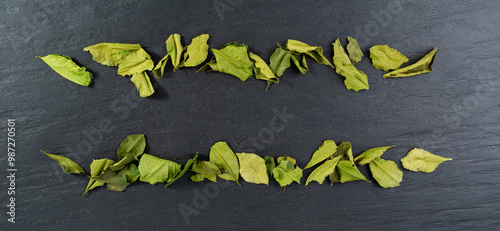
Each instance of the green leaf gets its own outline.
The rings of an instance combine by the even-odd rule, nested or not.
[[[391,48],[387,45],[375,45],[369,49],[370,51],[370,58],[372,59],[372,63],[375,68],[380,69],[386,71],[397,69],[403,64],[409,61],[408,58],[395,49]]]
[[[421,59],[415,63],[400,69],[395,70],[384,75],[383,76],[384,78],[391,77],[405,77],[417,75],[430,72],[432,71],[432,66],[434,62],[437,50],[437,47],[434,49]]]
[[[288,51],[284,49],[278,44],[279,47],[275,50],[275,51],[270,57],[270,64],[269,66],[275,76],[282,76],[285,70],[289,67],[290,67],[290,59],[291,53]]]
[[[377,158],[384,154],[385,151],[390,148],[395,147],[395,145],[391,145],[393,146],[388,146],[373,148],[366,151],[357,156],[354,160],[357,164],[363,165],[367,164]]]
[[[202,34],[192,39],[191,44],[185,48],[186,52],[184,53],[184,57],[183,62],[180,64],[181,68],[182,66],[189,67],[194,67],[199,65],[205,61],[208,55],[208,50],[209,46],[207,43],[209,36],[208,34]]]
[[[190,177],[191,180],[195,182],[200,182],[204,180],[205,179],[207,179],[213,182],[216,182],[216,175],[207,174],[197,173],[199,174],[195,174]]]
[[[239,175],[239,165],[237,157],[235,154],[227,144],[226,142],[222,141],[214,144],[211,148],[209,156],[210,161],[215,164],[218,168],[222,170],[222,174],[218,175],[222,179],[234,181],[239,185],[240,185],[238,181]]]
[[[266,91],[267,89],[271,83],[279,83],[279,79],[273,74],[273,72],[264,60],[260,57],[250,52],[249,53],[249,58],[253,61],[254,65],[254,72],[257,79],[259,79],[267,81],[267,84]]]
[[[294,165],[296,165],[296,159],[290,157],[285,155],[286,156],[281,156],[277,158],[277,164],[280,165],[282,161],[289,161]]]
[[[109,43],[100,43],[98,44],[92,45],[84,48],[84,51],[87,51],[91,53],[93,57],[93,60],[101,64],[109,66],[117,66],[122,63],[123,60],[130,54],[143,48],[138,44]]]
[[[84,175],[85,173],[85,171],[75,162],[69,158],[62,156],[54,154],[50,154],[42,150],[40,150],[41,152],[45,154],[52,159],[58,162],[61,167],[65,173],[69,174],[74,173],[72,174],[77,174]]]
[[[212,71],[217,71],[235,76],[241,80],[244,81],[251,77],[253,73],[253,63],[250,59],[248,53],[248,49],[246,45],[234,42],[224,45],[220,50],[211,48],[214,55],[214,59],[200,68],[200,70],[207,71],[214,70]]]
[[[354,166],[351,161],[347,160],[340,160],[337,165],[337,167],[340,177],[340,182],[343,183],[351,181],[364,180],[370,183],[358,169],[355,164]]]
[[[103,184],[107,184],[108,191],[123,191],[128,185],[128,183],[125,175],[123,174],[117,174],[110,172],[105,172],[103,173],[97,177],[89,177],[92,178],[90,179]]]
[[[125,157],[124,157],[117,162],[110,166],[109,165],[108,171],[116,172],[121,170],[129,165],[134,162],[138,161],[138,159],[131,153],[126,153]]]
[[[363,52],[361,50],[357,41],[353,38],[348,36],[347,38],[349,42],[347,46],[347,50],[349,54],[349,57],[353,64],[360,62],[363,56]]]
[[[273,169],[273,175],[275,179],[280,185],[282,187],[284,187],[290,184],[295,181],[299,184],[300,184],[300,180],[302,177],[302,171],[303,170],[298,167],[294,167],[294,164],[288,160],[282,160],[280,164]]]
[[[273,157],[265,155],[264,160],[265,162],[268,175],[271,176],[273,175],[273,169],[274,169],[276,165],[275,161]]]
[[[150,55],[143,49],[142,48],[132,53],[131,53],[119,64],[118,69],[118,74],[122,76],[131,75],[133,76],[134,74],[141,73],[147,70],[152,70],[154,67],[154,63],[151,59]]]
[[[152,71],[156,79],[157,78],[162,78],[164,74],[164,70],[169,59],[170,55],[168,54],[167,54],[159,61],[153,69]]]
[[[337,151],[331,156],[335,157],[338,156],[342,156],[342,159],[351,161],[352,165],[354,165],[355,164],[352,152],[352,146],[350,142],[343,142],[337,146]]]
[[[92,81],[92,74],[87,71],[85,67],[81,67],[74,63],[69,56],[58,54],[50,54],[44,57],[36,56],[36,57],[41,59],[55,71],[60,75],[69,80],[77,84],[84,86],[88,86]]]
[[[333,155],[336,151],[337,150],[337,146],[335,142],[331,140],[325,140],[321,146],[314,152],[310,160],[306,166],[305,165],[304,169],[307,169],[314,166],[324,160]]]
[[[131,153],[135,158],[137,158],[143,154],[146,146],[146,142],[144,134],[133,134],[128,136],[124,139],[120,145],[120,147],[117,152],[119,159],[123,159],[127,154],[127,153]]]
[[[294,64],[299,70],[302,74],[306,74],[308,71],[309,70],[307,64],[306,59],[304,54],[294,52],[290,52],[291,54],[290,58]]]
[[[321,47],[317,46],[311,46],[303,42],[291,39],[288,39],[287,43],[285,44],[285,48],[291,51],[307,54],[315,60],[320,64],[324,64],[333,67],[333,66],[323,54],[323,50]]]
[[[167,52],[170,57],[172,61],[172,65],[174,66],[174,71],[179,68],[181,61],[183,49],[183,47],[181,43],[181,38],[179,34],[171,34],[166,41],[166,46]]]
[[[140,73],[136,73],[132,75],[131,81],[133,82],[137,89],[139,93],[140,97],[148,97],[152,95],[155,92],[149,77],[146,72],[142,72]]]
[[[127,181],[129,184],[134,182],[138,179],[140,175],[137,166],[134,164],[129,164],[129,165],[122,169],[119,173],[125,176]]]
[[[344,82],[347,89],[352,90],[356,92],[360,90],[368,90],[369,86],[368,82],[367,75],[363,72],[354,67],[349,58],[347,54],[340,43],[338,37],[333,44],[334,51],[333,62],[336,69],[336,73],[346,78]]]
[[[198,158],[198,154],[197,152],[194,158],[188,160],[181,171],[176,175],[173,179],[169,180],[165,186],[166,187],[168,186],[177,180],[185,174],[193,164],[196,160]]]
[[[217,175],[221,174],[221,173],[218,167],[213,163],[208,161],[198,160],[193,164],[191,171],[202,174],[211,175]]]
[[[149,183],[152,185],[159,183],[165,182],[169,183],[169,181],[173,180],[176,175],[181,171],[180,169],[181,165],[175,162],[157,157],[147,154],[143,154],[139,162],[138,168],[140,176],[140,181]]]
[[[255,154],[249,153],[237,153],[238,161],[239,159],[240,171],[241,177],[246,181],[250,183],[259,184],[264,184],[269,185],[269,178],[267,172],[266,164],[264,159],[259,156]]]
[[[103,186],[105,183],[99,181],[99,182],[91,178],[96,178],[98,177],[106,171],[109,167],[115,163],[114,161],[106,158],[103,159],[99,159],[95,160],[95,158],[90,165],[90,175],[91,179],[89,181],[85,191],[83,195],[87,194],[88,192],[89,191],[97,187]]]
[[[432,172],[436,169],[439,164],[445,161],[452,160],[451,158],[447,158],[436,155],[422,149],[414,148],[404,157],[401,160],[403,167],[409,170],[417,172],[419,171],[428,173]]]
[[[403,172],[400,170],[395,162],[378,158],[376,158],[369,163],[370,170],[375,180],[384,188],[391,188],[396,187],[401,185],[399,184],[402,180],[403,176]]]
[[[309,176],[306,181],[305,185],[308,186],[309,182],[316,181],[320,184],[322,184],[327,176],[332,175],[334,172],[337,164],[341,158],[341,156],[337,156],[324,162],[324,163],[315,169]]]
[[[332,186],[334,184],[332,183],[339,182],[340,182],[340,176],[338,170],[337,166],[336,168],[335,166],[333,173],[329,175],[329,179],[331,183]]]

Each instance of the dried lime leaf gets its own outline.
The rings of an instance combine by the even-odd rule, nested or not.
[[[391,145],[393,146],[388,146],[373,148],[366,151],[357,156],[354,160],[357,164],[363,165],[367,164],[373,160],[380,157],[382,155],[383,155],[386,150],[390,148],[395,147],[395,145]]]
[[[278,165],[280,165],[282,161],[289,161],[294,165],[296,165],[296,159],[290,157],[285,155],[286,156],[281,156],[276,159],[278,160],[276,160]]]
[[[209,156],[210,161],[215,164],[218,168],[222,170],[222,174],[218,175],[222,179],[234,181],[239,185],[240,185],[238,181],[239,175],[239,165],[237,157],[231,149],[226,142],[222,141],[214,144],[211,148]]]
[[[205,61],[208,55],[208,50],[209,46],[207,43],[209,36],[208,34],[202,34],[192,39],[191,44],[185,48],[184,58],[182,63],[180,65],[181,67],[185,66],[186,67],[193,67],[197,66]]]
[[[141,73],[147,70],[152,70],[154,66],[154,62],[152,61],[150,56],[143,48],[131,53],[119,64],[118,69],[118,74],[122,76],[130,75],[134,76],[133,75],[137,73]]]
[[[128,153],[130,153],[136,158],[143,154],[146,146],[146,142],[144,134],[133,134],[128,136],[121,142],[120,147],[117,152],[119,159],[123,159],[127,154]]]
[[[138,179],[140,175],[137,166],[134,164],[129,164],[129,165],[122,169],[119,173],[125,176],[127,181],[129,184],[134,182]]]
[[[270,84],[274,82],[275,83],[279,83],[279,79],[275,76],[270,68],[267,64],[262,58],[257,55],[256,55],[251,52],[249,52],[249,58],[253,61],[254,65],[254,72],[257,80],[258,79],[259,79],[267,81],[267,85],[266,90],[267,90]]]
[[[422,149],[414,148],[404,157],[401,160],[403,167],[409,170],[417,172],[419,171],[428,173],[432,172],[436,169],[439,164],[445,161],[452,160],[451,158],[447,158],[436,155]]]
[[[143,48],[138,44],[134,44],[112,43],[101,43],[93,45],[84,48],[84,51],[87,51],[91,53],[93,57],[93,60],[101,64],[109,66],[117,66],[122,63],[129,54],[133,53]]]
[[[356,39],[353,38],[348,36],[347,38],[349,42],[347,46],[347,50],[349,54],[349,57],[353,64],[360,62],[363,56],[363,52],[362,52]]]
[[[131,153],[127,153],[124,158],[121,159],[117,162],[112,165],[108,168],[108,171],[116,172],[121,170],[129,165],[134,162],[138,161],[138,159]]]
[[[337,146],[337,150],[336,151],[332,156],[334,157],[338,156],[342,156],[342,159],[351,161],[352,165],[354,165],[355,164],[352,152],[352,146],[350,142],[343,142]]]
[[[221,174],[221,173],[218,167],[213,163],[208,161],[198,160],[193,164],[191,171],[202,174],[211,175],[216,175],[214,176]]]
[[[328,65],[332,67],[334,67],[333,66],[323,54],[323,50],[321,47],[317,46],[311,46],[303,42],[291,39],[288,39],[287,43],[285,44],[285,48],[291,51],[307,54],[308,55],[317,61],[318,63]]]
[[[305,74],[309,71],[306,60],[305,55],[300,53],[294,52],[290,52],[291,54],[290,59],[299,70],[302,74]]]
[[[400,170],[395,162],[389,160],[385,160],[378,157],[369,162],[369,167],[373,177],[383,188],[391,188],[396,187],[401,185],[399,184],[402,180],[403,176],[403,172]]]
[[[336,69],[336,73],[346,78],[344,82],[347,89],[352,90],[356,92],[360,90],[368,90],[369,86],[368,82],[367,75],[363,72],[354,67],[349,58],[347,54],[340,43],[338,37],[333,44],[334,51],[333,62]]]
[[[401,65],[409,61],[408,58],[395,49],[391,48],[387,45],[375,45],[369,49],[370,51],[370,57],[372,61],[373,66],[379,69],[386,71],[398,69]]]
[[[304,169],[307,169],[314,166],[324,160],[333,155],[336,151],[337,150],[337,146],[335,142],[331,140],[325,140],[321,146],[314,152],[310,160],[306,166],[305,165]]]
[[[166,41],[166,46],[167,52],[170,57],[172,64],[174,67],[174,71],[179,68],[181,62],[182,54],[182,53],[184,49],[181,43],[181,38],[179,34],[171,34]]]
[[[123,191],[128,185],[127,179],[125,175],[123,174],[117,174],[110,172],[105,172],[103,173],[97,177],[90,177],[92,181],[93,180],[102,184],[107,184],[108,191]]]
[[[253,63],[250,59],[248,53],[248,49],[246,45],[233,42],[225,45],[220,49],[212,49],[213,54],[214,52],[214,57],[211,61],[200,68],[199,70],[208,71],[217,71],[235,76],[241,80],[244,81],[251,77],[253,73]]]
[[[143,154],[139,162],[138,168],[140,175],[140,181],[149,183],[153,185],[157,183],[167,182],[168,183],[181,171],[180,169],[181,165],[175,162],[157,157],[147,154]]]
[[[61,167],[65,173],[69,174],[74,173],[72,174],[77,174],[84,175],[85,173],[85,171],[75,162],[69,158],[62,156],[54,154],[50,154],[42,150],[40,150],[41,152],[45,154],[52,159],[58,162]]]
[[[159,61],[153,69],[152,71],[156,79],[157,78],[162,78],[164,74],[164,70],[166,66],[170,56],[171,55],[167,54]]]
[[[316,181],[320,184],[322,184],[327,176],[333,174],[337,164],[341,158],[341,156],[337,156],[324,162],[324,163],[315,169],[309,176],[306,181],[305,185],[308,186],[309,182]]]
[[[69,56],[58,54],[50,54],[43,57],[37,56],[36,57],[41,59],[55,71],[60,75],[69,80],[80,85],[84,86],[88,86],[92,81],[92,74],[87,71],[85,67],[81,67],[74,63]]]
[[[94,159],[90,165],[90,175],[91,179],[90,179],[85,191],[83,194],[84,195],[89,191],[97,187],[103,186],[106,183],[98,181],[99,182],[91,178],[95,178],[98,177],[106,171],[109,167],[115,163],[114,161],[106,158],[102,159],[98,159],[96,160]]]
[[[383,76],[384,78],[391,77],[405,77],[417,75],[430,72],[432,71],[432,66],[434,62],[437,50],[437,47],[434,49],[421,59],[415,63],[405,67],[393,71],[385,74]]]
[[[271,56],[270,58],[270,62],[269,66],[275,76],[282,76],[284,71],[289,67],[290,67],[290,52],[289,52],[277,44],[279,46]]]
[[[351,181],[363,180],[369,182],[364,176],[358,169],[355,164],[354,166],[351,161],[347,160],[340,160],[337,165],[337,167],[340,177],[340,182],[343,183]]]
[[[302,177],[302,171],[299,167],[295,167],[293,163],[291,161],[287,160],[283,160],[280,164],[273,169],[273,175],[275,179],[280,185],[282,187],[284,187],[290,184],[295,181],[299,184],[300,184],[300,180]]]
[[[266,155],[263,159],[264,159],[268,175],[271,176],[273,175],[273,169],[275,168],[276,164],[274,158]]]
[[[137,89],[139,93],[140,97],[148,97],[152,95],[155,92],[149,77],[146,72],[139,72],[141,73],[136,73],[132,75],[131,81],[133,82]]]
[[[249,153],[237,153],[238,161],[239,159],[240,171],[241,177],[246,181],[250,183],[259,184],[264,184],[269,185],[269,178],[267,172],[265,160],[259,156],[255,154]]]
[[[173,183],[174,182],[184,175],[189,169],[191,167],[198,157],[198,153],[196,153],[196,154],[193,158],[188,160],[181,171],[180,171],[172,178],[168,180],[165,186],[166,187]]]
[[[207,179],[213,182],[216,182],[216,175],[207,174],[197,173],[199,174],[195,174],[190,177],[191,180],[195,182],[200,182],[204,180],[205,179]]]

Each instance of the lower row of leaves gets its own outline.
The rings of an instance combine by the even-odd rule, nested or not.
[[[165,188],[181,177],[189,170],[195,173],[190,177],[192,181],[199,182],[207,179],[214,182],[219,178],[234,181],[240,186],[239,179],[240,175],[246,182],[258,184],[268,184],[271,176],[283,187],[295,182],[299,184],[303,175],[303,169],[297,166],[296,160],[288,156],[281,156],[275,159],[269,156],[262,157],[251,153],[234,153],[225,141],[215,143],[211,148],[208,161],[198,159],[198,153],[182,166],[181,164],[144,153],[146,142],[144,134],[134,134],[127,137],[121,144],[117,152],[119,160],[116,162],[108,158],[93,160],[90,166],[89,182],[85,190],[84,195],[94,188],[106,185],[109,191],[123,191],[129,185],[138,180],[152,184],[165,183]],[[368,164],[373,177],[382,187],[387,188],[397,187],[402,180],[403,174],[395,162],[380,158],[385,151],[393,146],[378,147],[366,151],[354,158],[352,152],[351,142],[344,142],[338,145],[333,140],[325,140],[321,146],[314,152],[309,162],[304,169],[311,168],[321,163],[308,177],[305,183],[306,187],[311,181],[316,181],[321,184],[328,177],[332,184],[336,182],[346,183],[345,182],[361,180],[368,181],[355,164],[363,165]],[[435,155],[421,149],[413,149],[401,161],[404,168],[414,171],[432,172],[441,163],[451,159]],[[67,157],[48,153],[41,151],[51,158],[57,161],[66,173],[86,175],[85,171],[76,163]]]

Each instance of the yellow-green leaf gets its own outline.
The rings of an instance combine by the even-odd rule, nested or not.
[[[319,46],[311,46],[303,42],[291,39],[288,39],[287,43],[285,44],[285,48],[291,51],[307,54],[308,55],[318,62],[318,63],[328,65],[332,67],[334,67],[333,66],[323,54],[323,49]]]
[[[265,160],[259,156],[255,154],[249,153],[237,153],[238,161],[239,159],[240,171],[241,177],[246,181],[250,183],[259,184],[264,184],[268,185],[269,181],[269,177],[268,176],[266,167]]]
[[[208,161],[198,160],[193,164],[191,171],[202,174],[213,175],[217,175],[221,174],[221,173],[218,167],[213,163]]]
[[[197,66],[206,60],[206,59],[208,55],[208,50],[209,46],[207,43],[209,36],[208,34],[202,34],[192,39],[191,44],[185,48],[184,59],[180,66],[191,67]]]
[[[198,173],[191,176],[190,179],[195,182],[200,182],[204,180],[205,179],[207,179],[213,182],[216,182],[216,175],[206,174]]]
[[[314,152],[310,160],[306,166],[305,165],[304,169],[307,169],[314,166],[324,160],[331,156],[336,152],[337,148],[337,147],[336,143],[332,140],[325,140],[321,146]]]
[[[367,164],[373,160],[380,157],[382,155],[383,155],[386,150],[390,148],[395,147],[395,145],[391,145],[393,146],[388,146],[373,148],[366,151],[357,156],[354,160],[357,164],[363,165]]]
[[[417,75],[430,72],[432,71],[432,66],[434,62],[437,50],[437,47],[434,49],[421,59],[415,63],[405,67],[393,71],[385,74],[383,76],[384,78],[391,77],[405,77]]]
[[[286,156],[281,156],[276,159],[278,160],[276,160],[278,165],[280,165],[282,161],[289,161],[294,165],[296,165],[296,159],[290,157],[285,155]]]
[[[403,177],[403,173],[398,167],[396,163],[392,161],[379,158],[376,158],[369,163],[369,167],[373,177],[383,188],[391,188],[395,187],[400,186],[400,181],[401,183]]]
[[[131,81],[133,82],[137,89],[139,93],[140,97],[148,97],[152,95],[155,92],[150,79],[146,72],[139,72],[141,73],[136,73],[132,75]]]
[[[109,43],[101,43],[93,45],[84,48],[84,51],[87,51],[91,53],[93,57],[93,60],[101,64],[109,66],[117,66],[122,63],[122,62],[129,54],[141,49],[143,48],[138,44]]]
[[[119,64],[118,69],[118,74],[122,76],[131,75],[133,76],[134,74],[141,73],[147,70],[152,70],[154,67],[154,63],[151,59],[150,55],[143,49],[142,48],[132,53],[131,53]]]
[[[103,159],[99,159],[95,160],[95,158],[90,165],[90,179],[86,188],[85,192],[83,193],[84,195],[89,191],[97,187],[103,186],[106,183],[98,181],[94,179],[91,178],[96,178],[100,176],[102,174],[111,166],[115,163],[114,161],[106,158]]]
[[[125,175],[123,174],[117,174],[110,172],[105,172],[103,173],[97,177],[90,177],[92,181],[93,180],[102,184],[107,184],[108,191],[123,191],[128,185],[127,179]]]
[[[52,159],[58,162],[61,167],[65,173],[70,174],[75,174],[84,175],[85,173],[85,171],[75,162],[69,158],[62,156],[54,154],[50,154],[42,150],[40,150],[41,152],[45,154]]]
[[[436,169],[439,164],[445,161],[452,160],[451,158],[447,158],[436,155],[422,149],[414,148],[404,157],[401,160],[403,167],[409,170],[417,172],[419,171],[428,173],[432,172]]]
[[[196,160],[198,157],[198,153],[196,153],[196,154],[193,158],[188,160],[181,171],[176,174],[172,179],[168,180],[165,186],[166,187],[168,186],[177,180],[184,175],[193,164]]]
[[[121,170],[129,165],[134,162],[138,161],[138,159],[131,153],[127,153],[124,157],[117,162],[112,165],[108,168],[109,171],[116,172]]]
[[[278,44],[278,46],[279,46],[271,56],[270,58],[270,62],[269,66],[275,76],[282,76],[284,71],[289,67],[290,67],[290,52],[284,49]]]
[[[214,70],[212,71],[217,71],[235,76],[241,80],[244,81],[251,77],[253,73],[253,63],[250,59],[248,53],[248,49],[246,45],[233,42],[225,45],[220,49],[211,49],[214,54],[214,59],[200,68],[200,70],[207,71]]]
[[[332,175],[334,172],[337,164],[341,158],[341,156],[337,156],[324,162],[324,163],[315,169],[309,176],[306,181],[305,185],[308,186],[309,182],[316,181],[320,184],[322,184],[327,176]]]
[[[122,169],[119,173],[125,176],[127,181],[129,184],[135,182],[139,177],[140,176],[139,173],[137,166],[134,164],[129,164],[129,165]]]
[[[181,43],[181,38],[179,34],[171,34],[166,41],[166,46],[167,52],[170,57],[171,61],[172,59],[172,64],[174,68],[174,70],[179,68],[181,61],[183,49],[183,47]]]
[[[210,161],[215,164],[218,168],[222,170],[222,173],[218,175],[222,179],[234,181],[239,185],[240,185],[238,181],[239,177],[239,165],[237,157],[235,154],[227,144],[226,142],[222,141],[214,144],[211,148],[209,156]]]
[[[153,69],[152,71],[156,79],[157,78],[162,78],[164,74],[164,70],[169,59],[170,55],[168,54],[167,54],[159,61]]]
[[[363,52],[362,52],[356,39],[353,38],[348,36],[347,38],[349,42],[347,46],[347,50],[349,54],[349,57],[353,64],[360,62],[363,56]]]
[[[305,55],[300,53],[294,52],[290,52],[291,54],[290,59],[299,70],[302,74],[305,74],[309,71],[306,60]]]
[[[282,187],[284,187],[290,184],[295,181],[299,184],[300,184],[300,180],[302,177],[302,171],[299,167],[295,167],[293,163],[288,160],[282,160],[280,164],[273,169],[273,175],[275,179],[280,185]]]
[[[37,56],[35,57],[42,59],[50,67],[56,72],[60,75],[69,80],[80,85],[84,86],[88,86],[92,81],[92,74],[87,71],[85,67],[81,67],[74,63],[69,56],[58,54],[50,54],[43,57]]]
[[[266,91],[267,89],[271,83],[279,83],[279,79],[275,76],[273,72],[267,64],[262,58],[257,55],[256,55],[251,52],[249,52],[249,58],[253,61],[254,65],[254,72],[257,80],[258,79],[259,79],[267,81],[267,84]]]
[[[368,90],[369,86],[367,76],[365,73],[357,69],[351,62],[347,54],[340,43],[338,37],[333,44],[334,51],[333,62],[336,69],[336,73],[346,78],[344,82],[347,89],[352,90],[356,92],[360,90]]]
[[[181,165],[175,162],[157,157],[147,154],[143,154],[139,162],[138,168],[140,176],[140,181],[149,183],[152,185],[159,183],[165,182],[169,183],[169,181],[173,180],[177,174],[181,171],[180,169]]]
[[[146,146],[146,142],[144,134],[133,134],[128,136],[121,142],[120,147],[117,152],[119,159],[123,159],[127,154],[128,153],[130,153],[136,158],[143,154]]]
[[[398,69],[401,65],[409,61],[408,58],[395,49],[391,48],[387,45],[375,45],[369,49],[370,51],[370,58],[372,59],[372,63],[375,68],[380,69],[386,71]]]
[[[343,142],[337,146],[337,148],[336,152],[331,156],[335,157],[341,155],[343,160],[350,160],[353,166],[355,164],[352,152],[352,146],[350,142]]]
[[[369,182],[365,177],[358,169],[355,164],[354,166],[351,161],[347,160],[340,160],[337,165],[337,167],[340,177],[340,182],[343,183],[351,181],[363,180]]]

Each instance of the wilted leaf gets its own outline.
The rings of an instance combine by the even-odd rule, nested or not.
[[[324,162],[324,163],[315,169],[309,176],[306,181],[305,185],[308,186],[309,182],[316,181],[320,184],[322,184],[327,176],[331,175],[335,172],[334,171],[337,164],[341,158],[341,156],[337,156]]]
[[[355,164],[354,166],[351,161],[347,160],[340,160],[337,165],[337,167],[340,177],[340,182],[343,183],[351,181],[364,180],[368,182],[370,182],[364,176],[357,168]]]
[[[349,58],[347,54],[340,43],[338,37],[333,44],[334,51],[333,62],[337,73],[342,76],[346,78],[344,82],[347,89],[352,90],[356,92],[363,89],[368,90],[369,86],[368,82],[367,75],[363,72],[354,67]]]
[[[294,167],[293,163],[287,160],[283,160],[280,164],[273,169],[273,175],[275,179],[280,185],[282,187],[284,187],[290,184],[295,181],[299,184],[300,184],[300,180],[302,177],[302,171],[303,170],[298,167]]]
[[[428,173],[432,172],[436,169],[439,164],[445,161],[452,160],[451,158],[447,158],[436,155],[422,149],[414,148],[404,157],[401,160],[403,167],[409,170],[417,172],[419,171]]]
[[[88,86],[92,81],[92,74],[87,71],[85,67],[81,67],[74,63],[69,56],[58,54],[50,54],[44,57],[36,56],[36,57],[41,59],[55,71],[60,75],[69,80],[80,85],[84,86]]]
[[[184,58],[183,61],[180,65],[180,66],[191,67],[197,66],[206,60],[206,59],[208,55],[208,49],[209,47],[207,43],[209,36],[208,34],[202,34],[192,39],[191,44],[185,48]]]
[[[306,74],[308,71],[309,70],[307,64],[306,59],[304,54],[294,52],[290,52],[291,54],[290,59],[299,70],[302,74]]]
[[[437,50],[437,47],[434,49],[421,59],[415,63],[405,67],[393,71],[385,74],[383,76],[384,78],[391,77],[405,77],[417,75],[430,72],[432,71],[432,65],[435,59],[436,54]]]
[[[152,61],[150,56],[143,48],[131,53],[127,56],[125,58],[119,65],[118,68],[118,74],[122,76],[131,75],[133,76],[134,74],[141,73],[147,70],[152,70],[154,66],[154,62]]]
[[[391,145],[393,146],[388,146],[373,148],[366,151],[357,156],[354,160],[357,164],[363,165],[367,164],[373,160],[380,157],[386,150],[390,148],[395,147],[395,145]]]
[[[194,163],[191,170],[194,172],[202,174],[211,175],[217,175],[221,174],[221,173],[218,167],[213,163],[208,161],[198,160],[194,162]]]
[[[92,45],[84,48],[84,51],[87,51],[91,53],[93,57],[93,60],[101,64],[109,66],[117,66],[122,63],[123,60],[130,54],[139,50],[143,48],[138,44],[109,43],[100,43],[98,44]]]
[[[98,159],[96,160],[94,159],[90,165],[90,172],[91,170],[90,177],[91,177],[84,193],[84,195],[89,191],[97,187],[103,186],[106,183],[95,181],[97,180],[91,179],[98,177],[106,171],[109,167],[115,163],[114,161],[106,158],[102,159]]]
[[[140,176],[139,173],[137,166],[134,164],[129,164],[129,165],[122,169],[119,173],[125,176],[127,181],[129,184],[135,182],[139,177]]]
[[[195,182],[200,182],[204,180],[205,179],[207,179],[213,182],[216,182],[216,175],[207,174],[197,173],[199,174],[195,174],[190,177],[191,180]]]
[[[181,165],[175,162],[157,157],[147,154],[143,154],[139,162],[138,168],[140,176],[140,181],[149,183],[152,185],[159,183],[165,182],[169,183],[180,171]]]
[[[398,167],[396,163],[392,161],[376,158],[369,163],[370,170],[375,180],[384,188],[391,188],[396,187],[401,185],[398,184],[402,181],[403,173]]]
[[[254,72],[257,79],[259,79],[267,81],[267,84],[266,91],[267,89],[271,83],[279,83],[279,79],[275,76],[270,68],[264,60],[260,57],[250,52],[249,53],[249,58],[253,61],[254,65]]]
[[[181,38],[179,34],[171,34],[166,41],[166,46],[167,52],[170,57],[173,67],[174,65],[174,70],[179,68],[180,62],[181,64],[182,53],[184,49],[181,43]]]
[[[270,62],[269,66],[275,76],[282,76],[284,71],[289,67],[290,67],[290,52],[284,49],[280,46],[279,46],[271,56],[270,58]]]
[[[294,165],[296,165],[296,159],[290,157],[285,155],[286,156],[281,156],[277,158],[277,164],[280,165],[282,161],[289,161]]]
[[[336,151],[332,156],[334,157],[338,156],[342,156],[342,159],[351,161],[352,165],[354,165],[355,164],[352,152],[352,146],[350,142],[343,142],[337,146],[337,150]]]
[[[353,64],[360,62],[363,56],[363,52],[361,50],[357,41],[353,38],[348,36],[347,38],[349,42],[347,46],[347,50],[349,54],[349,57]]]
[[[213,53],[214,53],[214,57],[211,61],[200,68],[200,70],[207,71],[211,71],[211,70],[229,74],[237,77],[241,80],[244,81],[251,77],[253,73],[253,63],[250,59],[248,55],[248,49],[246,45],[234,42],[224,45],[220,50],[211,48]]]
[[[152,95],[155,92],[150,80],[150,77],[148,76],[146,72],[139,72],[141,73],[136,73],[132,75],[131,81],[133,82],[137,89],[139,93],[140,97],[148,97]]]
[[[240,171],[241,177],[246,181],[250,183],[260,184],[264,184],[269,185],[269,179],[266,167],[265,160],[259,156],[255,154],[249,153],[237,153],[238,161],[239,159]]]
[[[265,162],[268,175],[271,176],[273,175],[273,169],[275,168],[276,164],[274,158],[270,156],[266,156],[263,158]]]
[[[103,173],[97,177],[90,177],[92,181],[93,180],[102,184],[107,184],[108,191],[123,191],[128,185],[127,179],[125,175],[123,174],[117,174],[110,172],[105,172]]]
[[[238,181],[239,175],[239,165],[237,157],[231,149],[226,142],[222,141],[214,144],[211,148],[209,156],[210,161],[216,165],[220,169],[223,171],[219,176],[221,178],[227,180],[235,181],[239,185],[240,185]]]
[[[120,145],[120,147],[117,152],[119,159],[123,159],[127,154],[127,153],[131,153],[135,158],[137,158],[143,154],[146,146],[146,142],[144,134],[133,134],[128,136],[124,139]]]
[[[310,160],[306,166],[305,165],[304,169],[307,169],[314,166],[324,160],[333,155],[336,151],[337,150],[337,146],[335,142],[331,140],[325,140],[321,146],[314,152]]]
[[[164,186],[166,187],[168,186],[177,180],[185,174],[189,169],[191,167],[198,157],[198,153],[196,153],[196,154],[193,158],[188,160],[181,171],[176,174],[173,179],[168,180],[166,185]]]
[[[391,48],[387,45],[375,45],[369,49],[370,51],[370,57],[372,61],[373,66],[379,69],[386,71],[397,69],[403,64],[409,61],[408,58],[395,49]]]
[[[157,78],[162,78],[164,74],[164,70],[166,66],[170,56],[171,55],[167,54],[159,61],[153,69],[152,71],[156,79]]]
[[[120,159],[119,162],[114,163],[113,165],[109,166],[108,170],[114,172],[119,171],[126,167],[132,163],[138,161],[138,159],[131,153],[127,153],[124,158]]]
[[[285,44],[285,48],[291,51],[307,54],[308,55],[317,61],[318,63],[328,65],[332,67],[334,67],[333,66],[323,54],[323,50],[321,47],[317,46],[311,46],[303,42],[291,39],[288,39],[287,43]]]
[[[69,158],[63,156],[52,154],[50,154],[42,150],[40,150],[41,152],[45,154],[52,159],[58,162],[61,167],[65,173],[70,174],[70,173],[84,175],[85,173],[85,171],[75,162]]]

